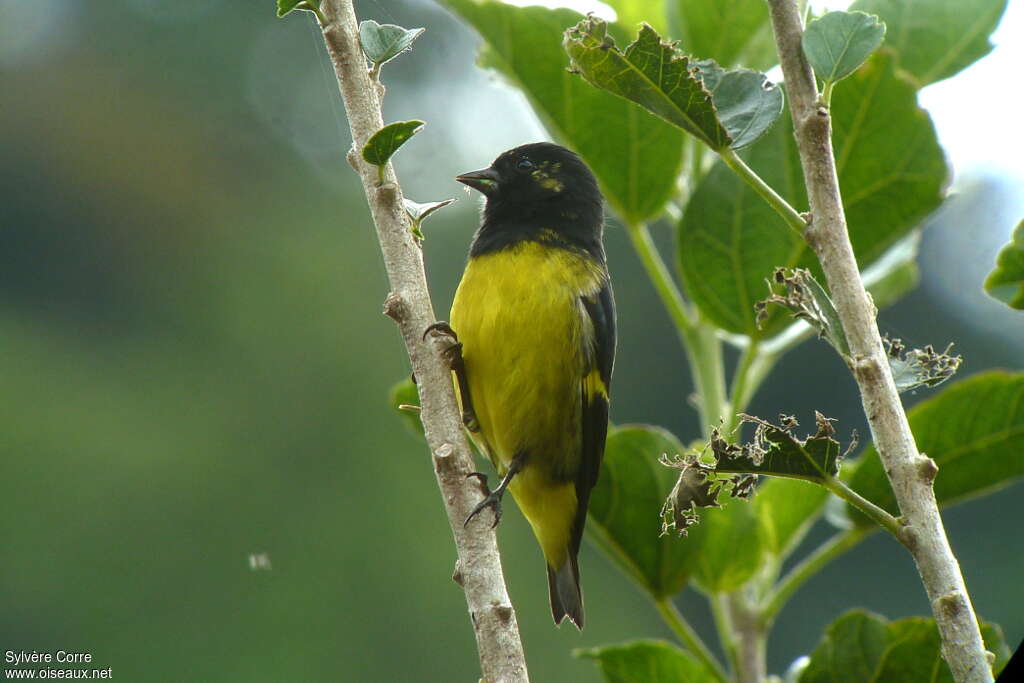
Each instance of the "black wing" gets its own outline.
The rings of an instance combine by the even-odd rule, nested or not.
[[[583,303],[594,329],[594,352],[588,356],[590,362],[584,371],[584,378],[596,369],[603,385],[602,391],[592,391],[592,384],[585,380],[581,387],[582,410],[580,467],[575,484],[578,503],[577,516],[574,523],[571,544],[572,556],[577,555],[582,535],[590,493],[597,481],[604,452],[609,412],[609,398],[616,343],[616,320],[614,298],[610,282],[606,280],[602,288],[596,295],[582,298]]]

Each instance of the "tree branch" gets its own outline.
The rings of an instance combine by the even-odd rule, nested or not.
[[[847,230],[832,148],[830,112],[819,96],[811,68],[802,52],[802,20],[795,0],[767,0],[782,67],[812,215],[805,237],[819,257],[851,350],[850,366],[857,382],[876,448],[880,455],[902,513],[900,539],[913,556],[928,595],[942,640],[943,654],[957,682],[983,682],[993,680],[978,625],[956,558],[947,540],[932,488],[936,467],[931,459],[919,453],[890,371],[875,320],[876,311],[863,286]]]
[[[377,233],[392,290],[385,302],[385,313],[397,322],[417,380],[422,409],[420,415],[433,457],[434,468],[459,555],[454,579],[463,587],[475,632],[483,680],[491,683],[529,680],[515,614],[506,590],[494,532],[479,523],[464,527],[463,522],[481,498],[480,489],[467,483],[466,475],[473,470],[473,455],[466,440],[449,368],[442,356],[445,346],[453,343],[449,337],[433,335],[424,340],[424,330],[435,321],[425,276],[421,250],[414,240],[404,209],[402,193],[390,163],[383,169],[383,183],[378,176],[378,168],[364,161],[358,152],[372,134],[383,127],[378,83],[372,79],[361,51],[352,0],[324,0],[320,4],[322,34],[336,74],[350,125],[354,152],[348,157],[361,179]]]

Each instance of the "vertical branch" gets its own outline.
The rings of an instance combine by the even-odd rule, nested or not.
[[[449,367],[443,358],[446,337],[423,337],[425,329],[435,321],[425,276],[421,250],[414,240],[404,211],[402,194],[390,162],[379,177],[378,168],[364,161],[358,152],[373,133],[383,127],[379,84],[371,77],[361,51],[352,0],[322,0],[318,17],[328,52],[336,74],[351,129],[353,148],[348,159],[360,176],[376,229],[391,288],[383,309],[398,325],[418,383],[422,409],[420,415],[433,456],[434,468],[458,551],[458,563],[454,579],[463,587],[475,632],[483,679],[489,682],[528,681],[527,671],[516,618],[506,590],[494,532],[477,523],[465,529],[463,522],[480,499],[479,489],[466,483],[466,475],[473,470],[473,457],[466,440]]]
[[[802,21],[796,0],[767,0],[781,62],[812,215],[805,237],[819,258],[851,349],[850,365],[857,382],[875,444],[891,482],[902,516],[898,537],[911,552],[928,595],[942,641],[943,654],[958,683],[992,681],[991,671],[973,608],[956,559],[948,543],[932,487],[937,465],[928,457],[919,453],[889,368],[875,319],[876,311],[861,280],[848,232],[838,183],[831,137],[831,118],[826,104],[819,98],[812,70],[802,51]]]

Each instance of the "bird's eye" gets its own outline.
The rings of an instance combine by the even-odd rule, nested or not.
[[[517,161],[516,168],[521,171],[526,171],[532,169],[535,165],[528,159],[524,158]]]

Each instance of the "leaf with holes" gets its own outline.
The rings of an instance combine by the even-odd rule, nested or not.
[[[954,375],[962,362],[962,356],[950,356],[951,343],[944,352],[937,352],[930,344],[921,349],[905,349],[901,340],[886,336],[882,339],[897,390],[901,393],[921,387],[933,387],[943,383]]]
[[[729,134],[718,118],[710,93],[705,88],[690,58],[677,52],[672,45],[666,44],[650,26],[643,24],[636,40],[623,51],[619,50],[604,20],[591,16],[566,31],[564,44],[572,65],[590,84],[638,104],[657,116],[689,133],[714,149],[724,149],[732,143]]]
[[[754,305],[759,323],[769,317],[768,306],[774,304],[789,309],[794,317],[805,321],[818,330],[819,336],[825,339],[845,358],[850,356],[849,346],[839,316],[831,299],[825,290],[807,269],[801,268],[791,270],[777,268],[769,284],[770,296]]]
[[[756,426],[752,441],[740,444],[735,444],[725,441],[716,430],[709,445],[717,461],[714,468],[717,473],[752,473],[816,481],[820,481],[838,474],[840,464],[845,454],[841,452],[839,442],[833,438],[835,431],[831,420],[816,412],[816,433],[800,440],[792,431],[799,425],[792,416],[781,416],[781,425],[776,425],[755,416],[741,415],[742,421]]]

